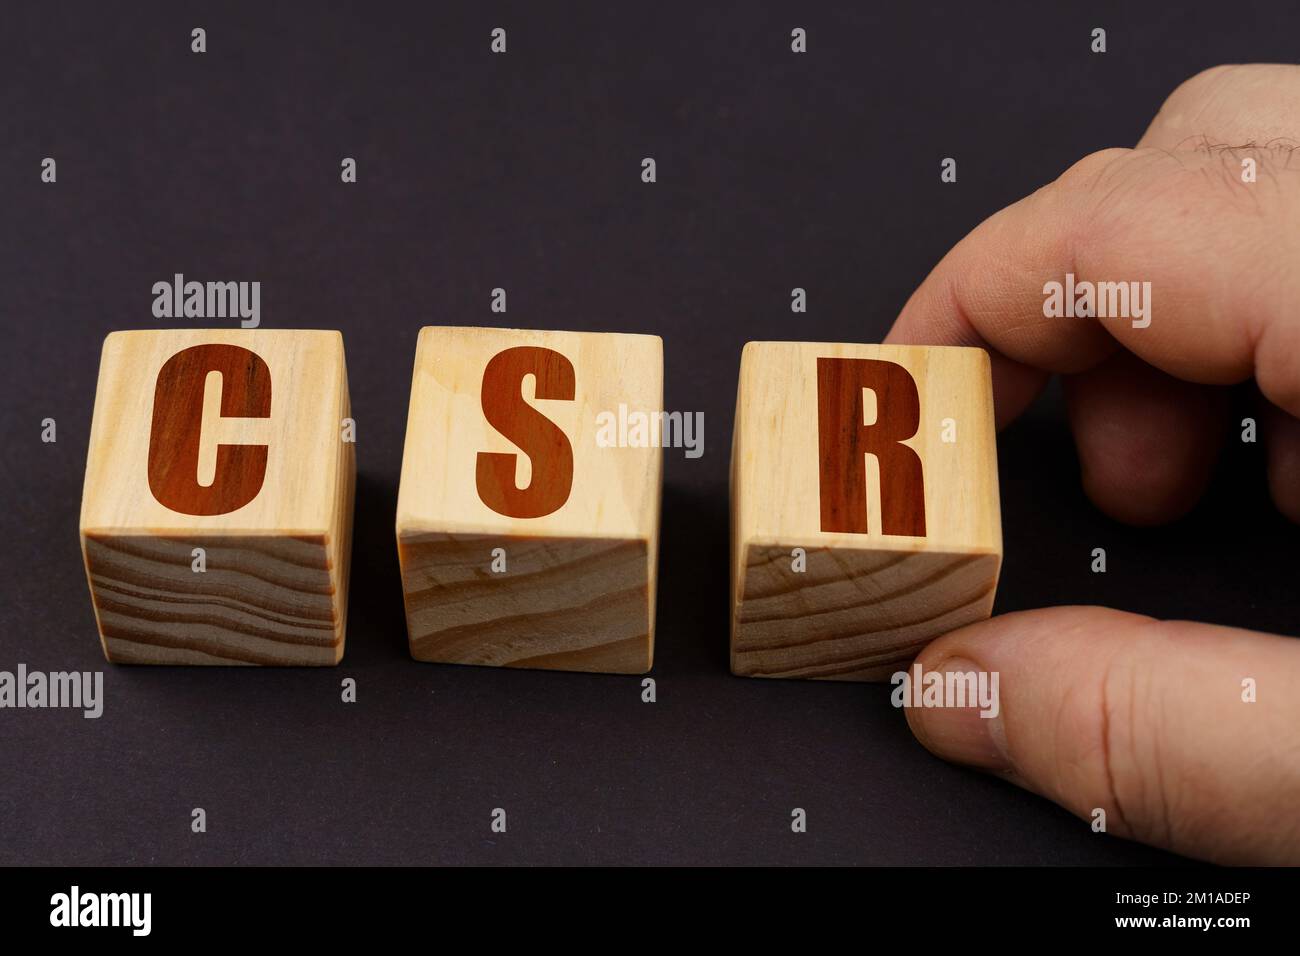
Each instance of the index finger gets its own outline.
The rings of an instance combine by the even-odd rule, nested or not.
[[[949,252],[908,301],[886,341],[896,343],[982,345],[993,354],[995,400],[1001,425],[1017,415],[1032,398],[1048,373],[1077,373],[1095,367],[1121,345],[1166,373],[1191,382],[1228,385],[1255,375],[1265,397],[1294,416],[1300,416],[1300,327],[1292,305],[1300,294],[1300,243],[1292,226],[1300,212],[1300,164],[1276,149],[1170,151],[1147,148],[1106,150],[1083,159],[1052,184],[990,217]],[[1053,313],[1052,289],[1128,282],[1130,307],[1118,314],[1073,317]],[[1239,156],[1254,158],[1260,171],[1254,183],[1238,181]]]

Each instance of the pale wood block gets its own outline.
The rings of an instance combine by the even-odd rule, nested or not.
[[[344,644],[355,474],[354,443],[344,440],[343,421],[351,415],[342,339],[338,331],[238,330],[115,331],[104,342],[87,461],[80,525],[82,549],[104,653],[113,663],[331,665],[341,660]],[[195,571],[194,548],[203,548],[206,571]]]
[[[986,352],[973,348],[767,342],[750,342],[743,349],[733,441],[731,480],[732,531],[731,666],[736,675],[881,681],[902,668],[933,638],[990,615],[1001,563],[1002,543],[990,367]],[[804,549],[804,569],[795,549]]]
[[[418,339],[398,502],[396,527],[411,655],[421,661],[639,674],[652,666],[662,457],[660,447],[601,447],[601,413],[618,415],[620,403],[632,412],[657,413],[662,409],[663,346],[658,336],[426,326]]]

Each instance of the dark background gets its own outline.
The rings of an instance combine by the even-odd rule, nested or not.
[[[1154,863],[1173,857],[1107,837],[1028,793],[936,760],[913,741],[885,686],[743,680],[727,674],[727,465],[740,347],[750,338],[877,342],[927,269],[983,217],[1049,181],[1087,151],[1132,143],[1179,81],[1218,62],[1294,60],[1300,20],[1297,4],[1056,5],[531,3],[397,6],[358,4],[7,4],[0,16],[0,439],[0,669],[105,670],[105,716],[88,721],[75,711],[0,711],[0,863]],[[82,477],[101,341],[109,330],[174,326],[151,315],[152,284],[180,272],[196,280],[261,280],[263,326],[342,329],[359,438],[355,545],[346,657],[337,671],[110,667],[102,661],[76,537]],[[640,702],[640,679],[416,664],[408,658],[392,523],[416,332],[425,323],[650,332],[664,337],[667,407],[705,412],[705,457],[666,456],[654,706]],[[997,611],[1075,602],[1295,633],[1299,534],[1268,505],[1258,447],[1231,441],[1210,499],[1174,527],[1138,531],[1109,522],[1085,500],[1055,391],[1000,438],[1005,559]],[[489,31],[507,28],[509,53],[489,54]],[[492,287],[508,289],[509,313],[489,313]],[[809,313],[790,313],[791,287],[808,289]],[[340,679],[357,678],[359,703],[340,703]],[[808,29],[808,54],[789,52],[792,27]],[[339,182],[342,157],[358,159],[358,184]],[[1090,573],[1090,551],[1108,549],[1109,574]],[[509,833],[489,833],[492,808],[508,810]],[[1092,27],[1108,29],[1108,53],[1089,52]],[[40,183],[42,157],[57,158],[58,184]],[[40,420],[57,418],[58,444],[40,443]],[[207,28],[208,53],[190,53],[192,27]],[[939,162],[958,159],[958,183],[940,183]],[[208,833],[190,833],[191,808],[206,808]],[[808,810],[808,833],[790,833],[794,806]],[[658,183],[639,181],[644,156],[658,160]]]

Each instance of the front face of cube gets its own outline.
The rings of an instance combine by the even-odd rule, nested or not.
[[[879,681],[904,668],[930,639],[990,615],[1002,550],[991,384],[987,355],[980,349],[767,342],[747,344],[742,358],[732,462],[732,669],[737,675]]]
[[[113,333],[104,344],[90,441],[81,519],[82,548],[101,638],[107,659],[119,663],[317,665],[337,663],[343,651],[347,556],[350,544],[354,457],[341,425],[349,407],[341,338],[337,332],[262,330],[174,330]]]
[[[662,343],[655,336],[443,327],[423,328],[417,348],[398,503],[397,533],[411,654],[422,661],[620,673],[644,673],[652,662],[662,452],[645,432],[626,426],[662,410]]]

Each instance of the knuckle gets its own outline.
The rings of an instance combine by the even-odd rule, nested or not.
[[[1151,703],[1155,685],[1144,648],[1151,623],[1139,625],[1131,639],[1108,651],[1089,681],[1072,683],[1059,700],[1054,718],[1055,762],[1052,787],[1057,799],[1085,819],[1097,808],[1105,809],[1112,834],[1167,843],[1169,816],[1163,771],[1148,758],[1153,747],[1159,749],[1161,711]]]
[[[1183,81],[1166,97],[1165,106],[1181,104],[1184,100],[1197,100],[1242,69],[1250,70],[1250,65],[1232,64],[1220,64],[1202,70]]]
[[[1165,769],[1160,762],[1166,733],[1163,726],[1163,710],[1159,702],[1159,682],[1155,680],[1148,644],[1158,635],[1159,621],[1144,626],[1135,643],[1111,656],[1104,668],[1099,685],[1101,717],[1098,785],[1104,798],[1114,806],[1121,825],[1128,835],[1167,844],[1172,830]]]
[[[1165,100],[1164,108],[1187,109],[1197,107],[1215,97],[1231,96],[1256,90],[1261,85],[1272,87],[1288,83],[1293,83],[1300,79],[1300,65],[1273,63],[1247,63],[1243,64],[1222,64],[1202,70],[1185,80],[1174,89]]]
[[[1128,148],[1108,148],[1091,153],[1078,160],[1054,180],[1035,193],[1032,198],[1041,213],[1077,219],[1087,209],[1089,195],[1099,190],[1109,191],[1131,177],[1132,160],[1135,151]]]
[[[1168,675],[1169,663],[1185,652],[1168,622],[1153,620],[1141,625],[1127,648],[1114,655],[1104,672],[1101,685],[1103,725],[1101,788],[1117,809],[1124,835],[1163,846],[1200,845],[1211,835],[1226,809],[1204,761],[1189,753],[1185,729],[1177,724],[1177,716],[1184,711],[1174,696],[1184,692],[1179,682]]]
[[[1091,153],[1078,160],[1057,178],[1026,198],[1025,220],[1053,223],[1055,228],[1044,232],[1058,244],[1053,254],[1054,258],[1068,262],[1077,262],[1079,250],[1090,246],[1096,223],[1091,193],[1100,187],[1109,192],[1128,178],[1124,172],[1134,151],[1126,148],[1110,148]]]

